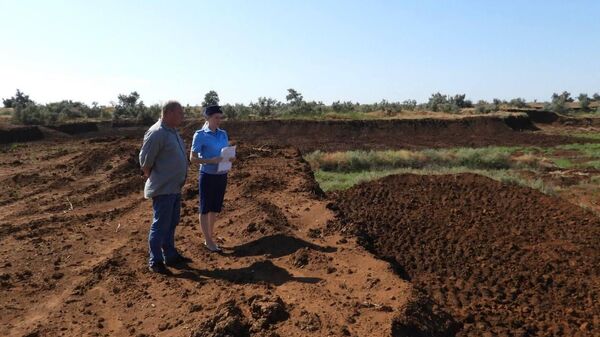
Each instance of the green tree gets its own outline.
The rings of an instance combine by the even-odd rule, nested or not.
[[[205,107],[214,105],[218,105],[220,100],[218,95],[216,91],[212,90],[205,94],[204,100],[202,104],[202,107]]]
[[[288,103],[294,106],[300,105],[303,101],[303,96],[298,92],[294,89],[290,88],[289,90],[288,88],[288,95],[286,95],[286,99]]]
[[[567,103],[573,102],[570,92],[564,91],[560,94],[554,93],[551,97],[551,103],[545,105],[545,109],[552,111],[556,113],[566,113],[570,110]]]
[[[468,108],[473,107],[473,105],[471,101],[466,99],[466,94],[458,94],[449,99],[449,103],[454,106],[458,108]]]
[[[581,93],[578,97],[578,101],[581,108],[581,109],[586,111],[589,110],[591,101],[587,94]]]
[[[24,107],[26,105],[30,103],[34,103],[29,97],[29,96],[25,94],[18,89],[17,90],[15,96],[11,97],[12,98],[3,99],[3,104],[5,108],[15,108],[20,105],[20,106]]]
[[[115,107],[113,115],[113,119],[132,118],[138,118],[138,116],[145,113],[146,108],[144,104],[140,99],[140,95],[135,91],[128,95],[120,94],[118,97],[118,102]]]
[[[442,95],[442,94],[438,92],[433,94],[432,94],[428,101],[427,106],[430,110],[436,112],[440,110],[442,105],[444,105],[448,103],[447,95]]]
[[[236,111],[234,107],[230,104],[226,104],[222,106],[221,105],[221,109],[226,118],[231,119],[237,118],[236,117]]]
[[[573,102],[574,100],[569,92],[565,91],[564,90],[561,94],[553,93],[552,98],[551,96],[552,102],[558,101],[561,101],[565,103]]]

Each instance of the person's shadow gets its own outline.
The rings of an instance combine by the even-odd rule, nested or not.
[[[279,286],[287,282],[317,283],[323,279],[311,277],[295,277],[289,273],[286,269],[277,266],[268,260],[253,263],[253,264],[247,267],[239,268],[223,269],[205,270],[195,269],[188,266],[182,270],[179,274],[174,274],[173,277],[189,279],[198,282],[202,282],[207,278],[219,279],[229,281],[234,283],[247,284],[258,283],[263,282]]]
[[[256,240],[237,246],[230,248],[234,251],[231,253],[222,253],[227,256],[244,257],[265,255],[270,258],[276,258],[289,255],[294,253],[300,249],[305,248],[321,252],[330,253],[338,250],[334,247],[323,247],[295,237],[282,234],[276,234],[274,235],[266,236]]]
[[[285,269],[276,265],[270,260],[255,262],[248,267],[238,268],[206,270],[194,269],[188,265],[181,268],[181,273],[173,275],[176,277],[188,279],[201,282],[206,278],[221,279],[236,283],[253,283],[264,282],[276,285],[281,285],[287,282],[318,283],[322,279],[311,277],[296,277],[292,275]],[[234,247],[222,247],[226,251],[221,253],[222,256],[242,257],[246,257],[266,255],[267,258],[276,258],[286,256],[292,254],[300,249],[305,248],[321,252],[329,253],[338,250],[334,247],[323,247],[295,237],[282,234],[268,236]]]

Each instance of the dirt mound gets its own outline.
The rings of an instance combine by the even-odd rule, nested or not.
[[[531,120],[537,123],[551,123],[555,122],[559,119],[559,115],[555,113],[550,111],[538,110],[529,110],[525,112],[527,113],[527,114],[531,119]]]
[[[135,174],[139,175],[140,173],[137,156],[139,152],[137,148],[130,145],[125,145],[123,139],[115,138],[117,139],[111,139],[105,143],[97,141],[99,139],[93,139],[84,143],[90,144],[90,149],[81,153],[73,159],[71,169],[74,173],[85,174],[89,174],[98,171],[110,172],[112,177],[121,176],[125,175],[130,176]]]
[[[475,147],[495,145],[533,145],[548,146],[577,141],[570,137],[542,134],[533,131],[537,129],[525,114],[505,117],[469,117],[453,119],[377,120],[361,120],[341,121],[337,120],[309,121],[274,120],[264,121],[226,121],[222,127],[227,130],[232,140],[251,144],[284,145],[296,147],[303,152],[319,150],[326,151],[338,151],[362,149],[379,149],[470,146]],[[183,128],[185,139],[191,139],[194,132],[202,126],[201,121],[191,121]]]
[[[223,303],[218,306],[214,315],[201,323],[197,329],[191,335],[191,337],[234,337],[257,336],[267,336],[272,337],[280,335],[268,330],[271,326],[280,322],[287,320],[289,316],[283,301],[279,296],[259,295],[255,295],[243,303],[238,303],[234,300],[229,300]],[[251,312],[248,318],[243,312]]]
[[[518,131],[535,131],[539,130],[533,123],[531,119],[527,116],[521,115],[512,115],[504,118],[503,119],[508,126],[512,129]]]
[[[99,130],[97,122],[77,122],[75,123],[69,123],[53,125],[49,126],[49,128],[68,134],[72,135],[84,133],[97,131]]]
[[[17,142],[25,142],[39,140],[44,138],[43,134],[37,126],[17,126],[5,127],[3,126],[0,130],[0,144],[14,143]]]
[[[504,184],[478,175],[464,174],[445,176],[398,175],[359,185],[337,195],[337,203],[331,207],[338,211],[338,221],[330,226],[335,229],[356,234],[363,245],[380,257],[392,263],[399,274],[421,287],[464,325],[458,336],[506,335],[567,336],[591,336],[600,334],[600,268],[600,219],[593,214],[557,198],[544,195],[533,189]]]
[[[455,336],[458,331],[460,331],[462,325],[455,321],[453,317],[441,309],[438,304],[434,303],[424,292],[414,289],[408,302],[400,309],[400,313],[392,322],[392,337],[448,337]]]
[[[200,324],[199,328],[191,334],[191,337],[245,337],[250,335],[249,330],[250,324],[240,308],[239,308],[233,299],[222,304],[218,307],[214,316],[208,320]]]

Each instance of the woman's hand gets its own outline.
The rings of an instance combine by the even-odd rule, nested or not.
[[[217,164],[221,162],[222,161],[222,157],[218,156],[218,157],[211,158],[209,161],[210,164]]]

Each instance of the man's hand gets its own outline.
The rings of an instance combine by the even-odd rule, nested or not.
[[[235,162],[236,158],[237,157],[231,157],[227,159],[229,160],[228,161],[232,163]]]
[[[219,157],[215,157],[211,159],[210,159],[209,163],[212,164],[217,164],[221,162],[222,161],[222,157],[218,156]]]
[[[142,170],[145,178],[149,178],[149,177],[151,173],[151,168],[145,167],[143,167]]]

